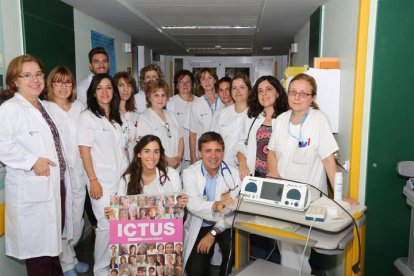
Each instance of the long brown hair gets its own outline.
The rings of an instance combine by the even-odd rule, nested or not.
[[[162,186],[169,179],[167,173],[167,163],[165,155],[165,151],[162,145],[160,140],[157,136],[153,135],[145,135],[139,141],[134,148],[134,155],[132,160],[130,164],[125,172],[122,176],[126,180],[126,175],[130,174],[130,179],[127,185],[127,195],[142,194],[143,190],[142,181],[142,173],[143,171],[141,158],[137,156],[145,146],[152,142],[157,142],[160,148],[160,159],[156,167],[160,170],[159,177],[159,181]]]
[[[131,95],[129,99],[126,101],[125,106],[126,111],[133,112],[137,111],[136,110],[135,105],[135,100],[134,95],[136,92],[136,82],[134,78],[127,72],[119,72],[115,74],[113,78],[117,86],[121,79],[123,79],[126,83],[131,85],[132,87]],[[119,88],[118,91],[119,93]]]

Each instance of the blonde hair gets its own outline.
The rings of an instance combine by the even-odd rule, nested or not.
[[[292,82],[299,80],[303,80],[308,82],[312,88],[311,94],[313,98],[314,97],[317,95],[317,85],[315,80],[312,76],[302,73],[301,73],[297,75],[290,81],[289,85],[289,89]],[[315,101],[312,101],[311,106],[311,107],[315,109],[319,109],[319,107]]]
[[[70,69],[65,66],[57,66],[52,69],[48,76],[47,81],[47,93],[46,97],[48,101],[50,101],[54,102],[55,97],[53,93],[53,89],[52,85],[54,81],[63,81],[68,80],[72,82],[72,90],[71,94],[68,99],[72,104],[75,100],[77,95],[76,92],[76,86],[74,77],[70,70]]]

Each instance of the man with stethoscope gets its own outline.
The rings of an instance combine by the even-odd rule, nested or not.
[[[202,134],[198,141],[198,148],[200,160],[184,170],[183,175],[184,192],[190,197],[187,206],[189,212],[187,219],[184,225],[184,266],[188,276],[197,275],[209,275],[210,261],[213,255],[213,249],[216,242],[218,243],[222,252],[223,259],[220,268],[220,275],[226,275],[226,268],[231,271],[234,257],[232,257],[229,264],[231,233],[230,225],[224,225],[223,215],[221,215],[225,206],[234,204],[237,195],[240,189],[240,180],[237,168],[229,166],[223,161],[224,153],[224,142],[220,134],[213,132],[207,132]]]

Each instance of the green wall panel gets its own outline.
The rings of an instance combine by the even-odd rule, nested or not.
[[[320,43],[321,27],[322,11],[322,7],[320,7],[314,11],[310,18],[310,24],[309,45],[309,58],[308,63],[312,68],[314,61],[314,57],[319,57],[320,55]]]
[[[75,75],[75,44],[74,35],[73,12],[73,8],[57,0],[42,0],[38,1],[28,0],[22,0],[23,33],[25,48],[25,52],[37,56],[42,59],[46,68],[46,74],[54,67],[58,65],[64,65],[69,67]]]
[[[414,60],[414,53],[412,49],[414,42],[414,0],[388,1],[379,0],[378,5],[376,34],[375,41],[373,78],[371,106],[371,118],[369,131],[368,161],[366,191],[367,219],[366,252],[366,275],[393,275],[394,270],[393,263],[398,257],[407,256],[408,252],[409,227],[410,221],[410,210],[402,193],[405,180],[396,174],[396,163],[401,160],[414,160],[414,93],[412,87]]]

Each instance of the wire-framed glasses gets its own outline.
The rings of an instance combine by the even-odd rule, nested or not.
[[[312,95],[311,93],[307,93],[302,91],[303,92],[298,92],[293,90],[289,90],[288,93],[289,96],[296,97],[294,96],[299,95],[300,98],[306,98],[311,95]]]

